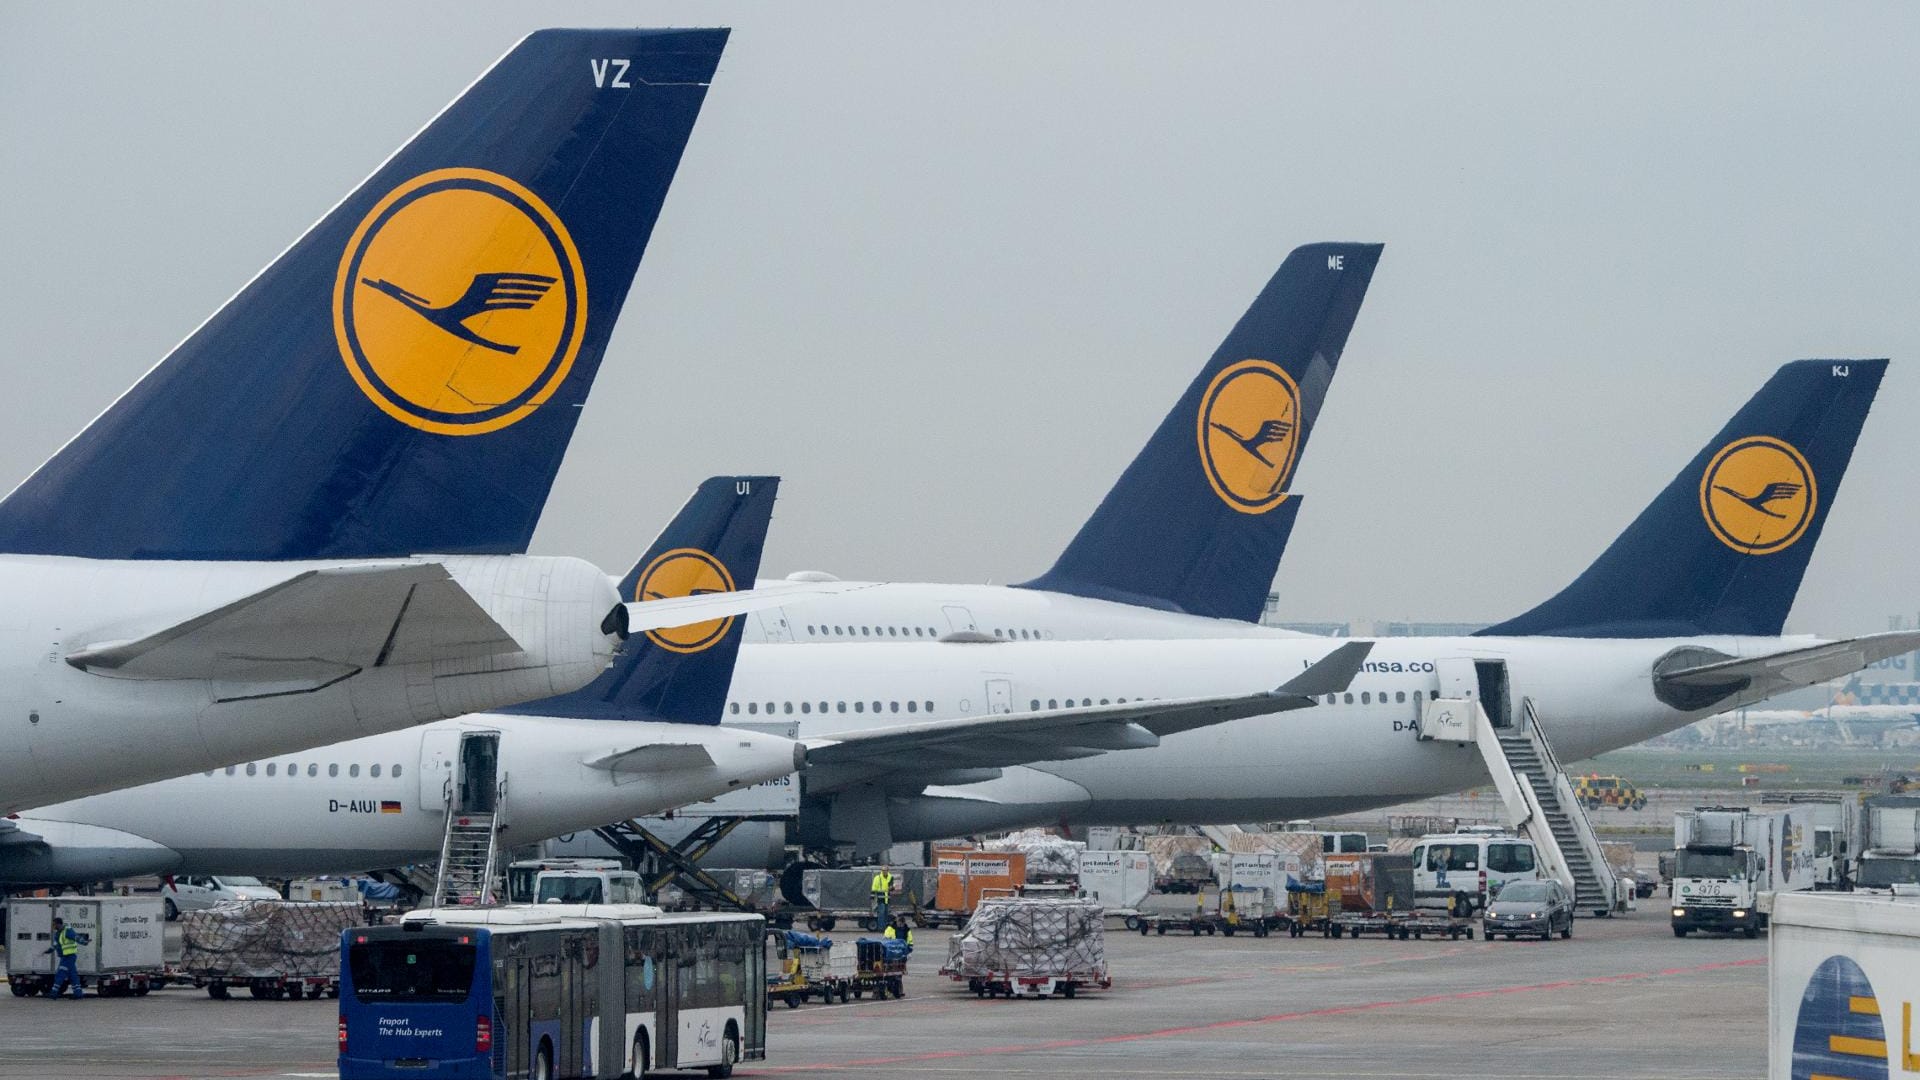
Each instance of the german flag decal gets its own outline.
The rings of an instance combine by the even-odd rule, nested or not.
[[[380,812],[383,814],[398,814],[402,812],[402,802],[393,800],[383,800],[380,805]]]

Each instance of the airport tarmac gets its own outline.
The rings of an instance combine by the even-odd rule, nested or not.
[[[770,1060],[742,1065],[739,1076],[1158,1076],[1425,1078],[1752,1078],[1766,1068],[1766,940],[1672,937],[1658,897],[1635,913],[1607,920],[1580,919],[1572,941],[1532,942],[1153,936],[1111,931],[1108,942],[1114,989],[1073,1000],[979,1000],[935,973],[945,954],[946,933],[920,930],[906,999],[775,1009],[769,1019]],[[0,1077],[321,1077],[333,1075],[334,1003],[208,999],[202,991],[174,987],[143,998],[53,1002],[0,996]]]

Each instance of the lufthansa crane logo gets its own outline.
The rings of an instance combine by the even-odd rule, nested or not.
[[[735,591],[735,584],[725,565],[709,553],[695,548],[678,548],[663,553],[650,562],[639,575],[634,600],[638,602]],[[737,617],[729,616],[695,624],[649,631],[646,636],[657,646],[680,653],[695,653],[707,649],[723,638]]]
[[[1230,365],[1213,379],[1203,395],[1198,414],[1197,436],[1202,465],[1213,491],[1234,510],[1250,514],[1266,513],[1289,497],[1284,489],[1296,461],[1300,434],[1300,395],[1296,383],[1281,366],[1266,360],[1249,359]]]
[[[1814,472],[1803,455],[1791,445],[1773,437],[1753,436],[1733,441],[1713,456],[1702,477],[1699,496],[1702,514],[1715,536],[1734,550],[1753,555],[1771,554],[1791,546],[1804,534],[1816,511],[1818,494]]]
[[[1879,1002],[1863,970],[1853,959],[1838,955],[1827,958],[1816,968],[1801,999],[1793,1033],[1791,1078],[1798,1080],[1888,1080],[1890,1055]]]
[[[579,351],[587,316],[586,282],[578,250],[555,213],[529,190],[505,176],[465,168],[431,171],[397,186],[366,215],[348,243],[334,284],[333,319],[341,356],[358,387],[387,415],[414,428],[445,435],[471,435],[499,430],[532,415],[564,381]]]

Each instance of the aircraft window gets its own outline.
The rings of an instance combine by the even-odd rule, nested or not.
[[[921,636],[921,628],[917,626],[913,628],[913,636]]]
[[[224,771],[226,775],[231,776],[235,774],[236,770],[236,766],[227,766]]]
[[[1354,700],[1354,694],[1351,692],[1345,692],[1343,696],[1345,704],[1353,704]]]
[[[1121,704],[1125,704],[1127,701],[1127,699],[1123,697],[1116,699],[1116,703]]]
[[[1395,699],[1397,703],[1406,703],[1406,691],[1397,691]]]
[[[765,703],[765,711],[768,715],[772,715],[775,711],[775,703],[770,701]]]
[[[893,701],[889,703],[890,707],[889,711],[893,713],[898,713],[900,710],[900,703],[897,701]]]
[[[847,711],[847,705],[845,701],[841,701],[836,704],[837,712],[844,713]]]
[[[790,715],[794,712],[793,702],[783,702],[782,709],[783,713]]]
[[[360,766],[357,764],[352,764],[349,766],[348,773],[349,777],[358,777],[360,770]]]
[[[864,626],[860,628],[862,636],[870,636],[870,628]]]
[[[894,627],[888,627],[887,630],[889,637],[898,636],[898,630]]]
[[[1058,709],[1058,703],[1057,699],[1048,699],[1047,704],[1047,709]]]
[[[310,779],[318,776],[318,765],[315,763],[310,763],[307,767],[307,774]],[[396,767],[396,773],[398,772]]]
[[[882,703],[878,701],[871,702],[872,712],[879,714],[882,710]]]
[[[728,707],[730,713],[737,715],[740,711],[740,704],[737,702],[731,702]]]
[[[1030,640],[1032,636],[1029,631],[1023,629],[1021,632],[1021,636],[1023,640]]]
[[[856,713],[860,713],[864,711],[864,702],[860,701],[854,701],[854,710]]]
[[[1109,699],[1105,698],[1101,698],[1099,702],[1102,706],[1108,705],[1111,703]]]
[[[1040,701],[1037,699],[1032,699],[1030,703],[1030,709],[1037,712],[1040,708]]]
[[[814,636],[814,626],[811,624],[807,624],[806,629],[809,636]]]
[[[907,712],[912,713],[917,711],[917,703],[910,700],[907,704]]]
[[[929,712],[934,711],[934,703],[930,700],[924,702],[924,711]]]
[[[1090,707],[1092,704],[1092,700],[1089,698],[1082,698],[1082,707]]]
[[[1422,691],[1418,690],[1413,692],[1413,701],[1416,705],[1420,704],[1422,697]]]
[[[844,635],[844,629],[840,626],[837,625],[833,627],[833,631],[836,636]]]
[[[748,705],[748,710],[749,714],[758,714],[758,702],[750,702]]]
[[[245,768],[246,775],[251,776],[256,775],[256,764],[252,763],[248,763]]]
[[[337,777],[339,774],[339,767],[338,763],[330,763],[328,767],[328,773],[329,777]]]
[[[1370,692],[1362,692],[1361,697],[1361,704],[1371,704],[1371,696]]]
[[[823,701],[818,704],[818,712],[825,715],[829,710],[829,706],[827,702]]]
[[[276,765],[273,763],[268,763],[266,767],[266,775],[270,777],[276,775]]]
[[[804,714],[810,714],[812,710],[811,703],[809,702],[801,702],[801,712]]]
[[[382,766],[378,763],[371,765],[369,772],[370,777],[376,778],[381,776],[382,772]]]
[[[402,774],[402,766],[399,764],[395,764],[392,768],[391,775],[396,778],[400,777]]]

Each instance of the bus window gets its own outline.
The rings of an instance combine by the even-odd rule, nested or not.
[[[378,941],[352,944],[347,953],[355,997],[362,1002],[465,1002],[474,981],[476,946],[449,940],[424,937],[411,941]]]

